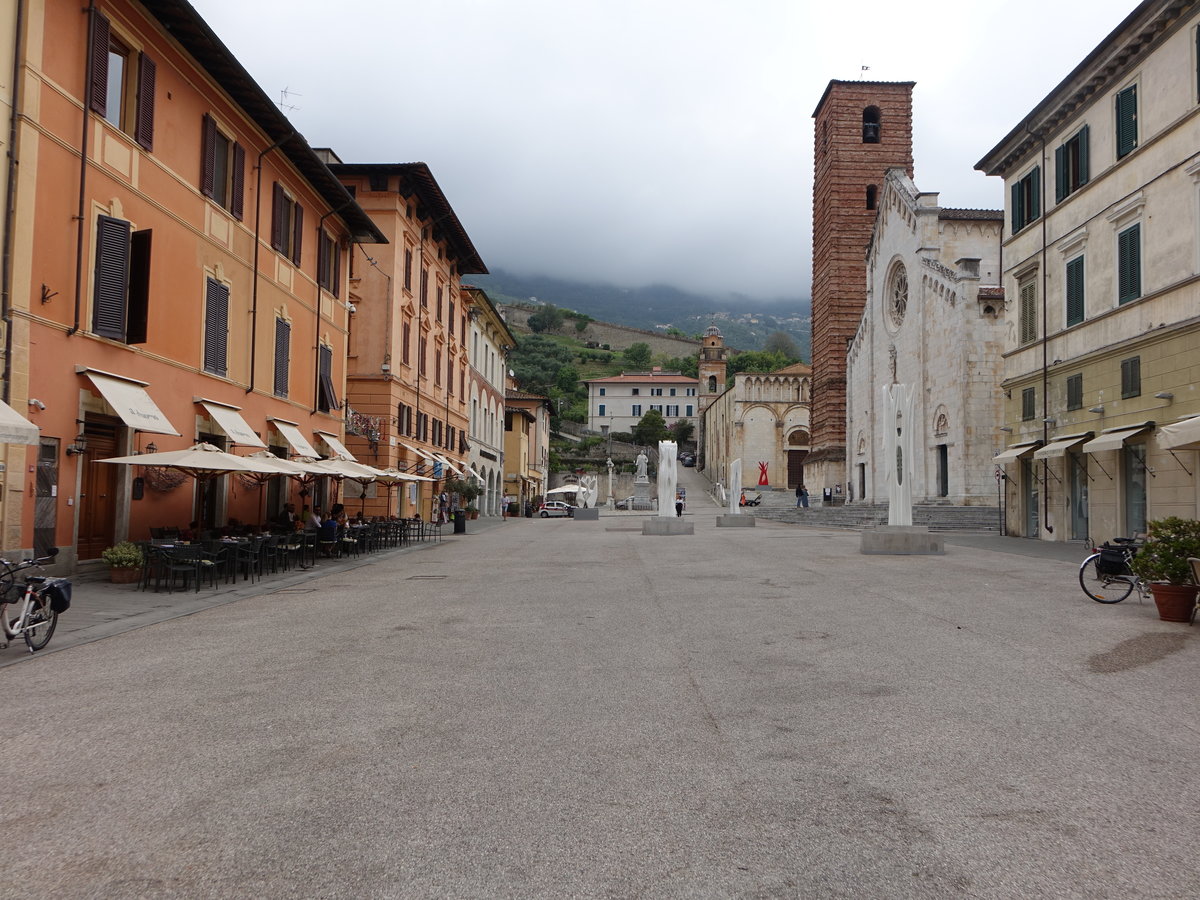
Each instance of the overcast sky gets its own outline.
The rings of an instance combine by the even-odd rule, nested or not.
[[[1001,181],[974,172],[973,165],[1132,10],[1136,0],[1008,0],[1002,3],[870,0],[847,3],[794,0],[411,0],[191,0],[210,25],[271,97],[290,91],[285,111],[313,146],[331,146],[345,162],[427,162],[488,267],[634,286],[660,282],[708,294],[735,292],[761,298],[808,296],[811,260],[812,113],[830,79],[914,81],[915,175],[920,190],[940,192],[944,207],[1003,207]]]

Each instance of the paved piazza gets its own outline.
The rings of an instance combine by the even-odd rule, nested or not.
[[[1155,897],[1198,897],[1200,628],[1160,623],[1148,604],[1095,605],[1080,593],[1071,562],[954,544],[943,557],[863,557],[855,535],[761,522],[753,529],[718,529],[693,473],[687,472],[695,536],[643,537],[638,518],[519,520],[150,626],[28,659],[0,670],[5,700],[2,897]]]

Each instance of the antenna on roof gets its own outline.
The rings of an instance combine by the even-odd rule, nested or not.
[[[291,91],[287,86],[280,91],[280,100],[278,104],[281,110],[286,111],[298,110],[300,107],[288,102],[292,96],[303,96],[297,92]]]

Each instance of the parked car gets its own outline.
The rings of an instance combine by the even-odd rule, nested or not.
[[[694,467],[696,464],[696,457],[690,453],[684,453],[678,457],[680,464],[686,467]]]
[[[573,517],[575,507],[562,501],[548,501],[542,504],[539,515],[544,518],[555,516],[560,516]]]
[[[615,501],[615,508],[628,510],[633,508],[634,496],[629,496],[629,497]]]

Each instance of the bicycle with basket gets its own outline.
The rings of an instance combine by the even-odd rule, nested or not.
[[[1079,581],[1084,593],[1097,602],[1108,604],[1119,603],[1128,597],[1134,590],[1138,590],[1139,602],[1144,601],[1149,591],[1149,584],[1133,572],[1130,564],[1143,542],[1143,538],[1119,537],[1093,548],[1093,553],[1084,560],[1079,569]]]
[[[59,548],[52,548],[48,555],[42,558],[28,559],[15,563],[0,558],[0,629],[4,637],[0,641],[0,649],[7,649],[9,641],[21,636],[32,653],[46,646],[54,632],[59,614],[66,611],[70,606],[72,587],[69,579],[32,575],[25,576],[23,589],[17,588],[17,574],[30,569],[41,569],[55,559]]]

